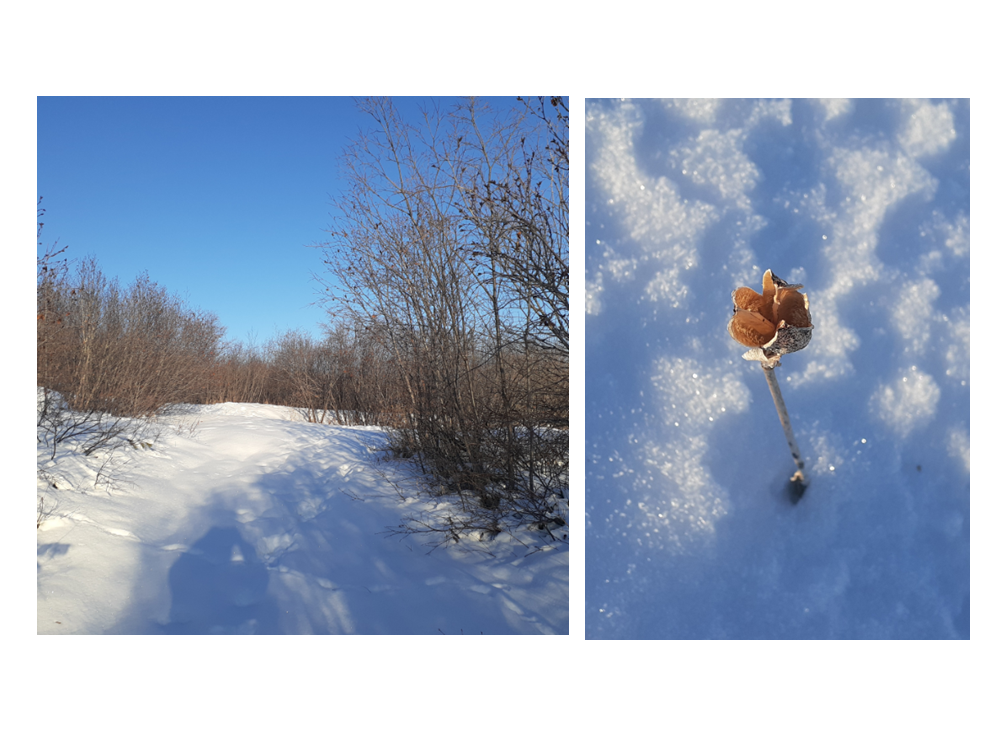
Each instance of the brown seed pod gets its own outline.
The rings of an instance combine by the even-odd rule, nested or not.
[[[755,312],[759,313],[773,323],[772,312],[772,296],[769,303],[765,298],[755,291],[747,287],[739,287],[733,294],[733,298],[734,310],[741,310]]]
[[[733,292],[733,315],[728,325],[728,330],[733,339],[747,347],[760,349],[743,356],[779,365],[780,356],[804,348],[811,339],[812,326],[807,295],[798,291],[804,286],[788,284],[768,270],[763,274],[762,295],[747,287],[740,287]]]
[[[807,295],[798,291],[803,285],[792,285],[779,278],[768,269],[762,279],[762,295],[747,287],[740,287],[733,292],[733,315],[728,324],[728,330],[733,339],[749,348],[742,358],[761,363],[797,470],[791,478],[792,503],[799,500],[808,484],[804,461],[796,442],[774,369],[780,365],[781,356],[804,348],[809,343],[813,329]]]
[[[729,333],[738,342],[749,347],[762,347],[772,340],[776,332],[776,326],[759,312],[742,309],[736,309],[728,326]]]

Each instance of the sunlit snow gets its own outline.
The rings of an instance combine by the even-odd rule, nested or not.
[[[587,100],[586,109],[586,635],[590,638],[968,638],[970,634],[970,308],[969,101],[859,100],[770,101]],[[776,370],[811,480],[802,501],[792,504],[786,487],[794,466],[762,371],[726,333],[736,286],[757,287],[766,268],[792,283],[804,283],[814,324],[813,341]]]

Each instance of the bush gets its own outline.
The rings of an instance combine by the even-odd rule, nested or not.
[[[142,275],[124,290],[116,280],[107,280],[93,258],[84,261],[72,275],[64,262],[54,264],[49,253],[39,261],[37,332],[38,385],[49,391],[59,392],[72,412],[101,413],[119,417],[148,417],[175,403],[197,403],[206,401],[208,376],[218,359],[223,331],[212,314],[188,311],[180,301]]]
[[[205,402],[207,381],[218,356],[222,331],[213,315],[188,310],[181,302],[144,276],[123,290],[117,280],[107,280],[92,257],[71,268],[64,250],[53,246],[39,255],[37,269],[37,438],[39,446],[39,478],[48,476],[61,446],[70,444],[87,456],[101,450],[112,451],[127,444],[147,443],[151,417],[174,404]],[[39,219],[37,235],[40,239],[43,224]]]

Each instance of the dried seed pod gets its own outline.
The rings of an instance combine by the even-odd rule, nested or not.
[[[734,339],[744,345],[751,347],[762,347],[770,342],[776,333],[776,326],[759,312],[742,309],[736,309],[728,326],[729,333]]]
[[[792,500],[797,503],[808,484],[804,462],[794,437],[786,407],[773,369],[780,364],[780,356],[803,349],[811,340],[812,326],[807,295],[798,291],[804,286],[788,284],[768,270],[763,274],[762,295],[747,287],[740,287],[733,292],[733,315],[728,325],[729,334],[738,342],[750,348],[742,358],[761,362],[797,470],[791,478]]]
[[[772,296],[769,303],[765,298],[755,291],[747,287],[739,287],[733,294],[733,300],[734,310],[741,310],[759,313],[771,322],[773,322]]]
[[[780,364],[780,356],[803,349],[810,342],[812,327],[807,295],[798,291],[804,286],[788,284],[768,270],[763,274],[762,295],[747,287],[740,287],[733,292],[733,315],[728,326],[729,334],[738,342],[753,349],[742,357],[752,360],[761,360],[769,369]]]

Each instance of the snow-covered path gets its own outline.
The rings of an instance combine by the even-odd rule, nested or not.
[[[94,490],[79,457],[69,457],[59,465],[78,489],[48,491],[50,515],[38,531],[38,633],[222,633],[495,634],[568,632],[568,549],[533,552],[502,537],[489,544],[490,554],[443,547],[431,553],[414,538],[386,536],[386,527],[397,526],[408,508],[386,479],[405,485],[408,474],[396,463],[378,460],[385,435],[377,428],[321,426],[302,422],[292,409],[267,406],[227,404],[197,408],[161,436],[153,449],[133,452],[116,491]],[[192,436],[183,425],[198,423]]]

